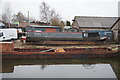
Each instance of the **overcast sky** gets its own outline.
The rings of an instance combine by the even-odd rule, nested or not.
[[[30,16],[36,18],[38,21],[39,17],[39,7],[42,1],[46,2],[48,4],[58,12],[63,20],[68,20],[72,21],[74,18],[74,16],[93,16],[110,17],[118,17],[118,3],[120,0],[1,0],[0,3],[0,8],[2,8],[0,12],[3,10],[6,3],[10,3],[11,9],[13,13],[15,13],[19,12],[19,11],[23,13],[27,16],[27,12],[30,11]]]

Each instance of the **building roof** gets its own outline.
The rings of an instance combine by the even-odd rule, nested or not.
[[[44,28],[62,28],[58,26],[45,26],[33,25],[29,25],[32,27]]]
[[[47,25],[47,23],[39,22],[31,22],[30,25],[39,25],[37,26],[43,25]],[[28,22],[20,22],[19,25],[19,27],[23,27],[23,28],[27,26],[28,26]],[[48,25],[49,25],[49,24],[48,23]]]
[[[84,27],[87,28],[85,27],[90,28],[92,27],[93,28],[110,28],[117,22],[119,18],[117,17],[97,17],[83,16],[76,16],[75,19],[75,21],[77,21],[79,27]]]
[[[0,22],[0,26],[6,26],[1,22]]]

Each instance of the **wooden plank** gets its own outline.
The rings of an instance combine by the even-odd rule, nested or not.
[[[64,52],[66,51],[62,48],[58,48],[53,51],[57,52]]]

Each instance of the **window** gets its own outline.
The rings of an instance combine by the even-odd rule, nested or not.
[[[84,37],[88,37],[88,33],[84,33]]]
[[[4,36],[3,35],[3,32],[0,32],[0,37]]]
[[[99,37],[100,36],[99,33],[95,32],[97,33],[88,33],[88,37]]]

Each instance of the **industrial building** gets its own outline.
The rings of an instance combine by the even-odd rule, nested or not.
[[[85,31],[83,32],[88,31],[93,32],[91,31],[96,32],[100,32],[98,33],[102,36],[106,35],[107,36],[111,36],[108,38],[112,37],[111,38],[113,37],[112,41],[113,40],[118,40],[119,29],[119,25],[120,19],[119,17],[98,17],[84,16],[75,16],[75,18],[74,18],[72,26],[78,29],[80,30],[78,31]]]

